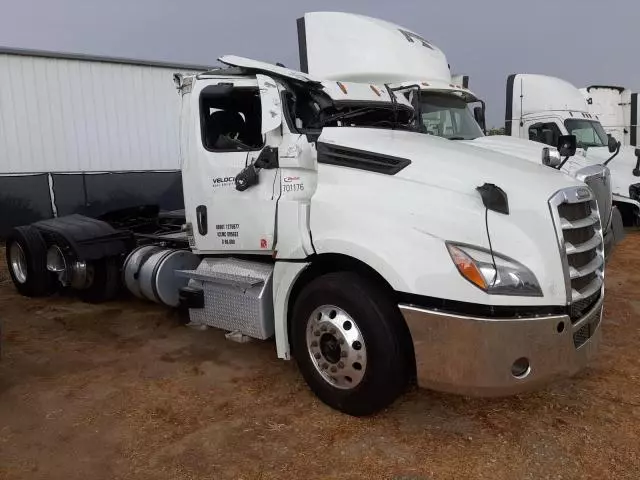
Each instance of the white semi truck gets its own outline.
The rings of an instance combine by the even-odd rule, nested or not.
[[[580,371],[595,353],[601,334],[604,264],[601,219],[593,192],[582,183],[540,165],[516,162],[506,155],[412,131],[414,108],[384,84],[319,81],[307,74],[238,57],[222,57],[227,67],[175,80],[182,100],[181,147],[185,208],[184,217],[174,213],[152,218],[130,218],[115,224],[76,215],[39,222],[12,230],[6,245],[7,262],[15,286],[23,295],[44,296],[60,288],[73,288],[87,301],[101,301],[115,296],[120,277],[134,295],[188,311],[191,323],[225,329],[232,340],[274,338],[278,358],[295,358],[308,385],[326,404],[352,415],[367,415],[389,405],[414,378],[420,386],[471,395],[506,395],[525,391]]]
[[[570,83],[558,78],[543,75],[527,74],[515,74],[507,78],[505,124],[506,134],[514,137],[530,139],[542,143],[553,144],[560,135],[572,134],[577,136],[578,153],[568,164],[574,163],[578,168],[585,164],[597,165],[604,162],[610,170],[613,203],[621,214],[621,219],[625,225],[631,226],[640,224],[640,181],[634,173],[637,161],[632,147],[621,147],[620,139],[608,136],[601,123],[598,115],[590,112],[589,105],[580,90]]]
[[[418,34],[404,27],[371,17],[339,12],[311,12],[298,19],[298,30],[301,70],[318,77],[346,81],[369,81],[389,84],[394,91],[403,92],[413,101],[419,114],[418,128],[424,133],[502,153],[521,159],[560,169],[558,175],[567,174],[587,184],[595,194],[603,221],[606,255],[623,236],[623,228],[619,213],[612,209],[612,192],[609,169],[602,164],[606,158],[597,163],[585,161],[579,155],[563,162],[556,147],[560,139],[557,135],[550,146],[546,147],[528,139],[484,135],[484,102],[468,88],[468,77],[452,75],[446,56],[438,47]],[[471,115],[468,105],[473,103],[481,103]]]

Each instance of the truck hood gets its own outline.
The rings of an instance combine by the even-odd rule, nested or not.
[[[488,141],[453,141],[430,135],[406,131],[359,128],[324,128],[320,142],[380,153],[392,157],[400,157],[411,161],[410,165],[397,173],[396,177],[472,196],[479,196],[475,188],[485,183],[493,183],[507,192],[510,201],[533,202],[538,205],[545,204],[554,193],[563,188],[582,184],[545,166],[531,162],[514,161],[513,156],[505,154],[497,145],[511,145],[514,150],[534,152],[534,148],[524,146],[508,140]],[[537,155],[541,159],[541,148]]]
[[[379,257],[389,259],[384,264],[394,266],[408,261],[407,269],[415,269],[415,284],[403,285],[402,276],[398,276],[398,290],[482,304],[565,304],[566,290],[556,230],[552,220],[549,199],[561,189],[585,185],[547,167],[458,141],[453,141],[421,133],[367,128],[324,128],[318,140],[318,188],[312,199],[311,212],[314,245],[318,252],[333,251],[350,254],[374,243],[371,258],[362,258],[369,264]],[[487,225],[490,233],[491,246],[496,253],[515,259],[533,271],[543,290],[544,298],[490,296],[475,287],[456,283],[458,276],[450,276],[451,260],[444,245],[445,241],[464,243],[489,249]],[[507,193],[509,210],[507,215],[486,209],[476,188],[486,183],[495,184]],[[348,248],[336,249],[349,234],[353,239]],[[427,271],[433,272],[439,280],[435,283]],[[388,164],[394,167],[386,171],[379,166]],[[411,253],[399,254],[397,249]]]
[[[596,197],[601,214],[603,223],[607,226],[612,202],[611,197],[612,189],[611,176],[609,171],[601,165],[605,159],[597,157],[591,158],[585,158],[584,150],[580,150],[564,164],[560,172],[572,178],[579,178],[585,181],[591,188]],[[542,165],[542,151],[546,145],[526,139],[500,135],[482,137],[466,142],[476,146],[500,152],[539,164],[548,170],[554,172],[553,168]],[[604,180],[596,182],[593,177],[599,174]]]
[[[470,140],[463,141],[463,142],[477,147],[502,153],[539,164],[541,164],[542,158],[542,150],[546,146],[529,140],[503,135],[495,135],[493,136],[485,136]]]

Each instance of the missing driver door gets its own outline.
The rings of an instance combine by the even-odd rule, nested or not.
[[[277,85],[271,78],[260,76],[215,80],[203,87],[193,100],[198,102],[200,129],[200,140],[197,144],[198,160],[184,180],[185,199],[190,198],[186,206],[196,210],[195,219],[192,223],[197,251],[204,253],[234,252],[272,254],[275,238],[276,205],[280,192],[279,169],[276,164],[259,170],[257,183],[242,191],[236,188],[236,178],[246,167],[255,162],[265,146],[277,147],[281,137],[281,112]]]

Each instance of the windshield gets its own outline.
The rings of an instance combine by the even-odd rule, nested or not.
[[[602,126],[598,121],[594,121],[579,119],[568,119],[564,122],[569,135],[575,135],[577,139],[577,147],[586,149],[590,147],[602,147],[608,145],[608,138]]]
[[[453,140],[471,140],[483,136],[483,132],[475,120],[468,107],[466,101],[451,94],[447,94],[427,92],[422,91],[420,98],[420,108],[422,119],[422,125],[426,133]]]

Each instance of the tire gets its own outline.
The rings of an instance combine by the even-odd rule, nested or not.
[[[47,246],[39,231],[33,226],[21,226],[11,230],[6,239],[6,262],[12,280],[16,288],[21,295],[29,297],[43,297],[51,294],[56,290],[57,281],[55,275],[47,270],[46,263]]]
[[[92,272],[92,279],[88,287],[79,291],[79,298],[83,301],[89,303],[103,303],[113,300],[117,297],[120,290],[120,263],[118,257],[108,257],[91,262],[88,266]]]
[[[387,291],[360,275],[350,272],[335,272],[320,276],[304,287],[295,302],[292,315],[291,341],[294,355],[302,375],[313,392],[325,403],[333,408],[353,416],[363,416],[372,414],[390,405],[404,390],[407,385],[411,371],[403,345],[403,320],[397,307]]]

